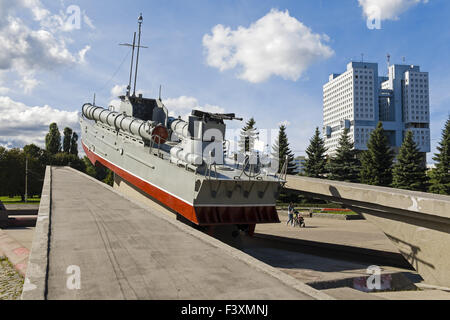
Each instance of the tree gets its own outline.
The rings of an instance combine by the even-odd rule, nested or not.
[[[436,161],[436,168],[431,171],[431,181],[430,192],[439,194],[450,195],[450,117],[446,123],[445,127],[442,133],[442,139],[439,143],[437,150],[440,151],[434,155],[433,160]]]
[[[106,184],[110,186],[113,186],[114,184],[114,172],[108,169],[106,169],[108,173],[107,174],[106,178],[102,181]]]
[[[239,150],[241,154],[252,151],[254,147],[254,143],[257,138],[258,134],[257,129],[255,126],[256,123],[253,117],[246,123],[246,125],[241,131],[240,139],[239,144]]]
[[[420,152],[419,149],[413,139],[413,132],[408,131],[399,152],[396,163],[393,169],[393,181],[392,186],[395,188],[417,191],[426,191],[428,187],[428,178],[426,174],[426,168],[423,164],[423,156]]]
[[[82,172],[86,172],[86,167],[84,161],[77,156],[72,154],[60,153],[57,154],[52,156],[51,159],[51,163],[49,164],[56,166],[69,166],[73,168]]]
[[[78,140],[78,136],[76,132],[73,132],[72,138],[71,141],[70,154],[72,154],[78,156],[78,146],[77,142]]]
[[[326,175],[326,164],[327,160],[325,144],[323,140],[320,136],[320,132],[318,128],[316,128],[315,135],[311,138],[310,143],[306,151],[307,155],[307,159],[305,163],[305,174],[310,177],[318,178],[322,178],[325,173]]]
[[[55,155],[61,151],[61,136],[58,127],[56,123],[52,123],[49,127],[49,132],[46,136],[45,143],[46,141],[46,149],[51,155]]]
[[[18,195],[22,196],[22,201],[26,200],[25,199],[25,157],[24,152],[19,149],[12,149],[6,151],[4,155],[2,179],[3,191],[6,195],[12,197]]]
[[[354,144],[350,141],[349,134],[349,129],[345,128],[341,136],[338,147],[336,151],[336,156],[330,159],[327,168],[329,173],[329,179],[339,181],[356,182],[360,182],[360,172],[361,168],[360,162],[357,156],[357,152],[354,148]]]
[[[278,172],[281,173],[282,168],[283,168],[286,161],[286,156],[288,160],[287,170],[287,174],[293,174],[296,168],[296,165],[294,161],[294,155],[290,149],[288,140],[286,132],[286,126],[281,125],[279,129],[279,135],[277,140],[273,148],[273,156],[277,159],[279,159],[279,168]]]
[[[381,122],[380,122],[375,130],[371,134],[368,144],[368,150],[363,152],[361,155],[361,182],[365,184],[380,186],[390,186],[392,182],[392,168],[394,156],[394,152],[390,147]]]
[[[23,149],[26,159],[28,159],[28,195],[41,195],[43,183],[45,176],[46,165],[49,163],[49,157],[48,152],[44,150],[33,144],[31,144],[24,147]]]
[[[87,156],[86,155],[83,159],[84,164],[86,169],[86,174],[98,180],[102,181],[106,179],[108,174],[107,169],[106,167],[100,165],[98,166],[94,166],[91,162]]]
[[[71,147],[73,130],[71,129],[72,128],[66,127],[63,132],[64,137],[63,140],[63,152],[66,153],[70,153]]]
[[[83,159],[84,164],[86,169],[86,173],[90,176],[111,186],[113,186],[114,182],[114,172],[110,170],[102,165],[98,165],[94,166],[91,162],[87,156],[86,155]]]
[[[1,183],[0,184],[0,195],[5,195],[7,194],[6,190],[6,183],[3,183],[7,181],[6,179],[7,167],[6,161],[7,151],[4,147],[0,146],[0,182],[3,182]]]

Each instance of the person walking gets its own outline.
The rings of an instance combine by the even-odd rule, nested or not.
[[[288,225],[290,221],[291,225],[291,227],[294,223],[294,219],[293,221],[294,213],[294,204],[292,202],[289,204],[288,211],[288,218],[287,225]]]

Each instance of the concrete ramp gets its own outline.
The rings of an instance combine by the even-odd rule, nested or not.
[[[382,187],[294,176],[288,176],[286,188],[293,190],[312,197],[324,199],[340,203],[360,214],[382,230],[386,235],[396,246],[400,252],[423,278],[426,283],[444,287],[450,287],[450,196],[447,196]]]
[[[108,186],[70,168],[52,168],[48,167],[35,235],[22,297],[24,299],[181,299],[328,299],[332,298],[253,258],[173,219],[155,209],[147,208],[123,196]]]

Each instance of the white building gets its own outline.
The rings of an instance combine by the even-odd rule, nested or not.
[[[413,131],[415,139],[422,153],[430,152],[429,107],[429,98],[428,73],[420,72],[419,66],[401,65],[393,65],[389,67],[389,77],[378,77],[378,64],[374,63],[352,62],[347,65],[347,71],[342,74],[330,74],[329,82],[323,86],[323,125],[325,145],[328,149],[328,155],[334,156],[342,133],[345,127],[350,130],[349,135],[357,150],[366,150],[370,135],[380,121],[386,131],[390,145],[397,151],[401,145],[407,129]]]

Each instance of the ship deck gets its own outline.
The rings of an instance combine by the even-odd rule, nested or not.
[[[240,299],[327,299],[325,295],[257,260],[169,217],[155,209],[145,207],[123,196],[111,188],[81,173],[69,168],[52,168],[48,167],[40,211],[31,253],[23,299]],[[79,288],[75,285],[78,278]]]

